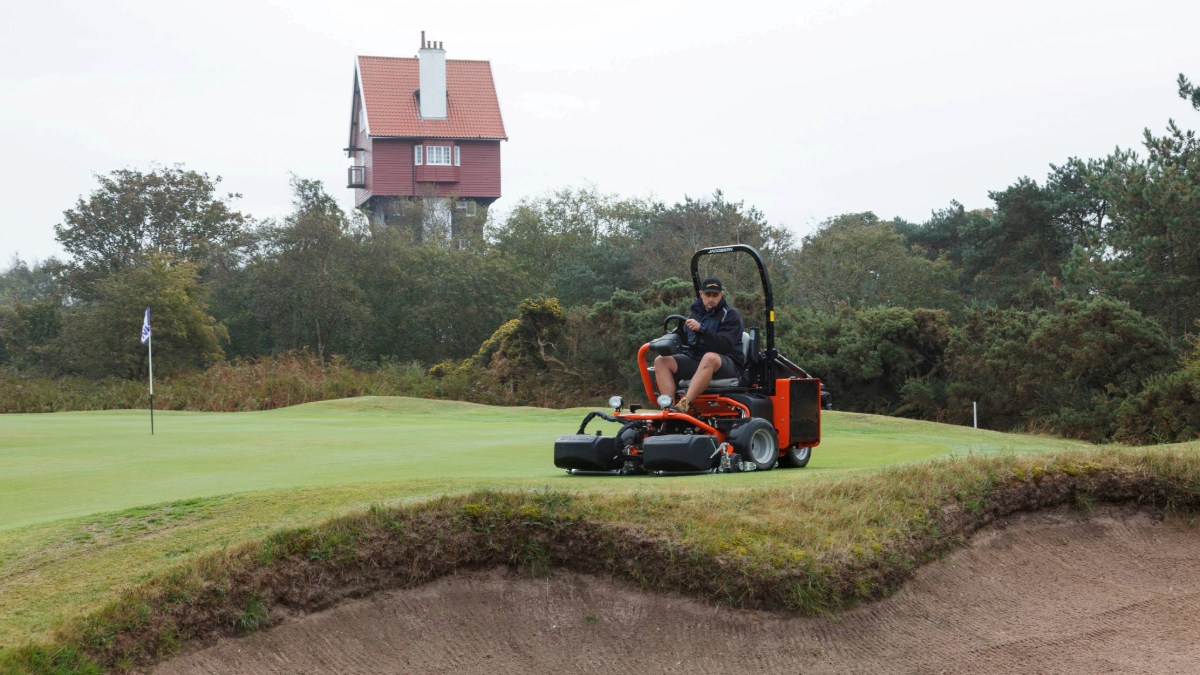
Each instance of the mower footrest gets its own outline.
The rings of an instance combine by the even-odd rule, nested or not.
[[[645,438],[642,448],[644,470],[651,472],[705,472],[718,467],[717,446],[714,437],[703,435],[668,434]]]
[[[556,467],[570,470],[606,472],[622,468],[622,459],[615,447],[615,437],[611,436],[583,435],[560,436],[556,441],[554,448],[554,463]]]

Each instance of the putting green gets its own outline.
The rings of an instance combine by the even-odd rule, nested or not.
[[[982,453],[1048,449],[1079,444],[1055,439],[998,433],[909,420],[836,412],[824,414],[824,440],[806,470],[677,479],[585,479],[569,477],[551,464],[553,438],[574,431],[585,411],[494,407],[458,402],[404,398],[366,397],[309,404],[271,411],[244,413],[156,412],[156,435],[150,436],[147,412],[130,410],[0,416],[0,530],[32,524],[174,500],[282,488],[305,488],[373,482],[427,482],[443,492],[461,482],[465,487],[529,485],[610,489],[713,480],[771,482],[802,479],[833,470],[863,469],[955,453]],[[595,423],[607,432],[612,433],[613,425]]]

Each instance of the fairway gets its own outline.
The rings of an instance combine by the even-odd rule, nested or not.
[[[562,488],[613,489],[716,480],[731,483],[799,480],[829,471],[863,469],[957,453],[987,453],[1087,446],[1057,439],[999,433],[925,422],[831,411],[823,416],[824,439],[806,470],[750,475],[658,479],[645,477],[620,479],[570,478],[551,464],[554,437],[574,432],[586,409],[559,410],[497,407],[458,402],[405,398],[366,397],[322,402],[263,412],[231,413],[157,412],[155,436],[149,436],[148,412],[131,410],[0,416],[0,530],[168,501],[285,488],[311,488],[375,482],[427,484],[430,493],[495,483],[498,488],[524,484]],[[589,428],[611,434],[616,427],[596,421]]]

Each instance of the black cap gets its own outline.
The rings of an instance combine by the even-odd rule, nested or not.
[[[717,291],[718,292],[723,292],[723,287],[721,281],[715,277],[709,277],[702,282],[700,286],[700,291],[701,293]]]

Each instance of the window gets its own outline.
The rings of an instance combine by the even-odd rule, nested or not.
[[[423,164],[423,146],[417,144],[414,148],[414,164],[419,166]]]
[[[458,200],[455,206],[456,210],[464,212],[470,216],[474,216],[476,213],[476,202],[473,200]]]
[[[367,118],[366,114],[365,107],[360,107],[360,116],[359,127],[358,131],[361,133],[367,133]]]
[[[454,146],[454,166],[460,166],[460,150],[458,146]]]
[[[437,165],[448,166],[452,164],[451,157],[451,146],[426,146],[426,165]]]

